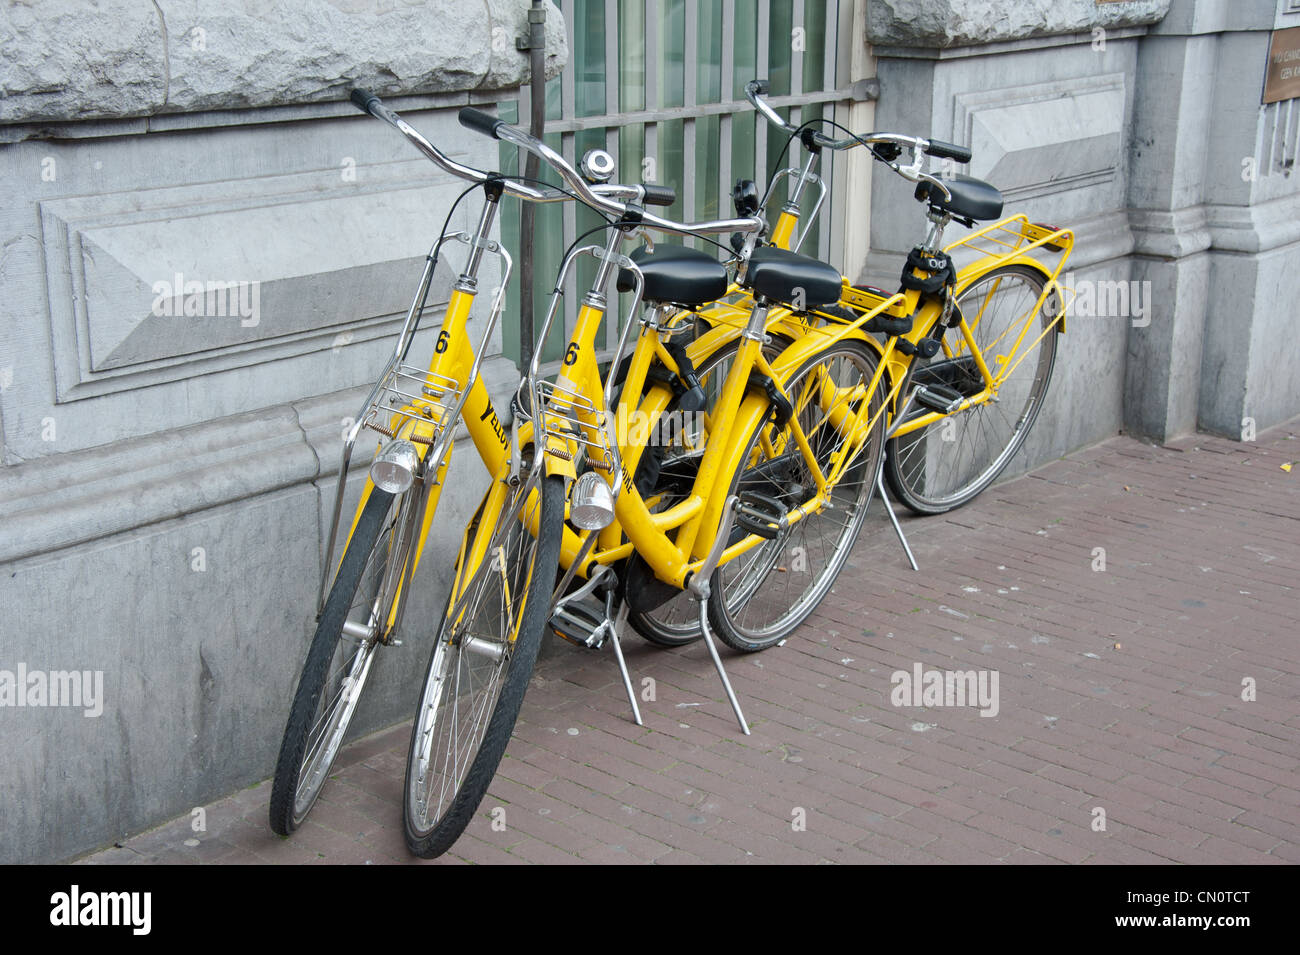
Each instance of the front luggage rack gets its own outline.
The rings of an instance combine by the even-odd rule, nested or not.
[[[592,400],[584,394],[546,379],[536,380],[530,401],[525,402],[522,397],[529,391],[527,378],[521,385],[514,404],[521,423],[535,423],[533,408],[539,405],[543,410],[546,437],[576,444],[586,453],[589,466],[613,476],[617,466],[613,442],[598,442],[588,439],[584,428],[592,427],[609,437],[610,412],[598,411]],[[541,446],[546,442],[538,440],[537,445]]]
[[[431,446],[441,435],[447,410],[457,404],[462,392],[455,380],[412,365],[398,362],[394,364],[383,377],[361,418],[361,426],[392,438],[407,429],[410,441]]]

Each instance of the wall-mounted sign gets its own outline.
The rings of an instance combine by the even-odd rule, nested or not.
[[[1300,26],[1273,31],[1270,47],[1262,99],[1264,104],[1300,97]]]

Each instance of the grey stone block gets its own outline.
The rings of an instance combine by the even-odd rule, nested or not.
[[[6,783],[0,791],[0,810],[6,821],[6,837],[0,847],[5,862],[52,861],[107,843],[265,777],[274,758],[309,627],[307,593],[317,571],[316,493],[301,486],[28,561],[0,565],[0,599],[5,609],[0,667],[11,670],[20,662],[30,669],[103,671],[103,715],[88,719],[76,708],[4,708],[0,744],[6,753]]]
[[[1116,27],[1151,24],[1160,20],[1169,9],[1171,0],[1138,0],[1117,4],[1098,3],[1093,0],[948,0],[873,0],[868,6],[868,40],[881,45],[945,48],[1020,39],[1037,36],[1086,32],[1095,27]]]
[[[0,9],[0,125],[32,119],[81,119],[142,115],[160,110],[167,100],[166,33],[154,4],[114,0],[44,0],[40,4],[6,3]]]
[[[124,0],[42,0],[39,7],[10,3],[0,13],[6,71],[0,83],[0,123],[80,120],[342,100],[357,84],[387,95],[514,87],[528,80],[528,57],[515,46],[527,17],[527,0],[451,0],[395,4],[386,0],[354,0],[346,5],[322,0],[257,0],[160,0],[153,4]],[[546,69],[548,77],[557,75],[568,56],[561,14],[554,7],[548,12]]]

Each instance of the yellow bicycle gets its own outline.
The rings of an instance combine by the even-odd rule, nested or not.
[[[880,480],[881,500],[914,567],[915,563],[882,486],[887,479],[895,497],[920,514],[942,513],[969,501],[995,480],[1022,445],[1042,405],[1054,363],[1058,333],[1065,329],[1059,276],[1073,247],[1073,231],[1030,223],[1024,215],[1002,219],[944,247],[943,232],[952,220],[971,226],[1001,215],[1002,197],[992,185],[964,177],[944,180],[923,170],[923,154],[965,163],[972,157],[967,147],[897,134],[876,133],[832,139],[818,132],[819,119],[794,128],[764,102],[765,82],[747,83],[746,94],[759,113],[805,148],[805,162],[777,172],[761,202],[753,182],[738,182],[734,195],[738,214],[763,214],[779,179],[788,179],[790,188],[768,239],[774,247],[797,250],[805,233],[799,231],[800,199],[817,188],[812,217],[822,208],[827,186],[815,173],[822,151],[869,148],[875,158],[918,186],[916,198],[926,204],[929,233],[910,255],[896,295],[871,287],[853,287],[846,278],[838,303],[806,312],[772,309],[766,329],[775,340],[789,342],[807,333],[812,326],[856,325],[871,333],[867,340],[876,356],[888,410],[890,436]],[[779,613],[790,601],[792,555],[769,546],[721,570],[723,597],[713,602],[716,630],[729,645],[740,650],[762,649],[789,635]],[[688,599],[680,597],[632,613],[629,620],[644,638],[661,645],[680,645],[700,638],[700,630]],[[752,305],[752,295],[733,284],[725,300],[697,312],[698,321],[709,329],[710,347],[723,352],[727,336],[738,337]],[[1053,266],[1039,260],[1043,253],[1060,254]],[[911,150],[911,163],[897,162],[904,150]]]
[[[762,222],[754,216],[687,225],[653,216],[634,203],[612,201],[545,144],[477,110],[462,110],[462,124],[534,152],[557,171],[569,191],[594,208],[613,214],[604,241],[568,250],[538,339],[545,342],[558,312],[560,287],[579,257],[592,256],[598,264],[553,381],[541,377],[539,347],[515,403],[510,453],[493,470],[493,486],[464,535],[453,578],[452,598],[438,635],[412,731],[404,804],[407,845],[419,856],[438,855],[459,836],[490,782],[521,701],[526,673],[515,687],[515,676],[532,663],[521,647],[541,637],[532,627],[540,619],[588,647],[612,642],[636,720],[641,717],[618,641],[634,592],[656,586],[694,596],[703,637],[742,731],[750,732],[710,634],[708,609],[717,571],[767,543],[810,532],[822,542],[810,555],[816,566],[784,618],[794,626],[825,594],[848,553],[874,486],[883,446],[883,397],[868,384],[879,377],[875,354],[853,323],[810,333],[770,360],[764,352],[768,311],[777,303],[819,306],[839,300],[842,284],[837,270],[807,257],[755,247]],[[693,358],[715,354],[707,335],[683,348],[659,318],[716,301],[729,286],[726,266],[704,253],[678,247],[641,261],[617,251],[626,235],[647,229],[678,234],[741,233],[742,281],[755,302],[710,403],[693,369]],[[653,426],[684,396],[707,416],[708,443],[696,458],[688,488],[668,506],[643,494],[635,478]],[[606,289],[620,271],[647,312],[640,322],[629,316],[618,347],[620,357],[637,329],[622,383],[597,365],[596,341],[607,310]],[[559,579],[546,600],[535,590],[521,596],[519,563],[510,549],[494,547],[501,538],[558,546]],[[498,692],[454,686],[452,662],[468,654],[511,662],[507,686]],[[557,533],[549,524],[548,491],[562,477],[568,486],[567,505]],[[544,475],[539,488],[509,491],[518,460]],[[648,569],[638,586],[626,570],[633,557]],[[480,701],[467,714],[451,709],[467,693]],[[534,585],[547,573],[538,557],[529,579]]]

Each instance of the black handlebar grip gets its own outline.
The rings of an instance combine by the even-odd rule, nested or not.
[[[461,125],[493,138],[498,138],[498,128],[504,124],[500,119],[480,110],[470,107],[460,109],[458,116]]]
[[[644,200],[645,205],[670,206],[676,202],[676,194],[674,189],[670,187],[646,184],[640,184],[644,192]]]
[[[756,79],[747,84],[757,95],[766,95],[770,93],[770,82],[765,79]]]
[[[952,159],[958,163],[968,163],[972,157],[971,148],[936,140],[930,140],[925,150],[926,154],[940,158],[947,158]]]
[[[357,88],[351,91],[350,98],[354,106],[364,113],[370,113],[372,104],[380,101],[379,97],[365,89]]]

